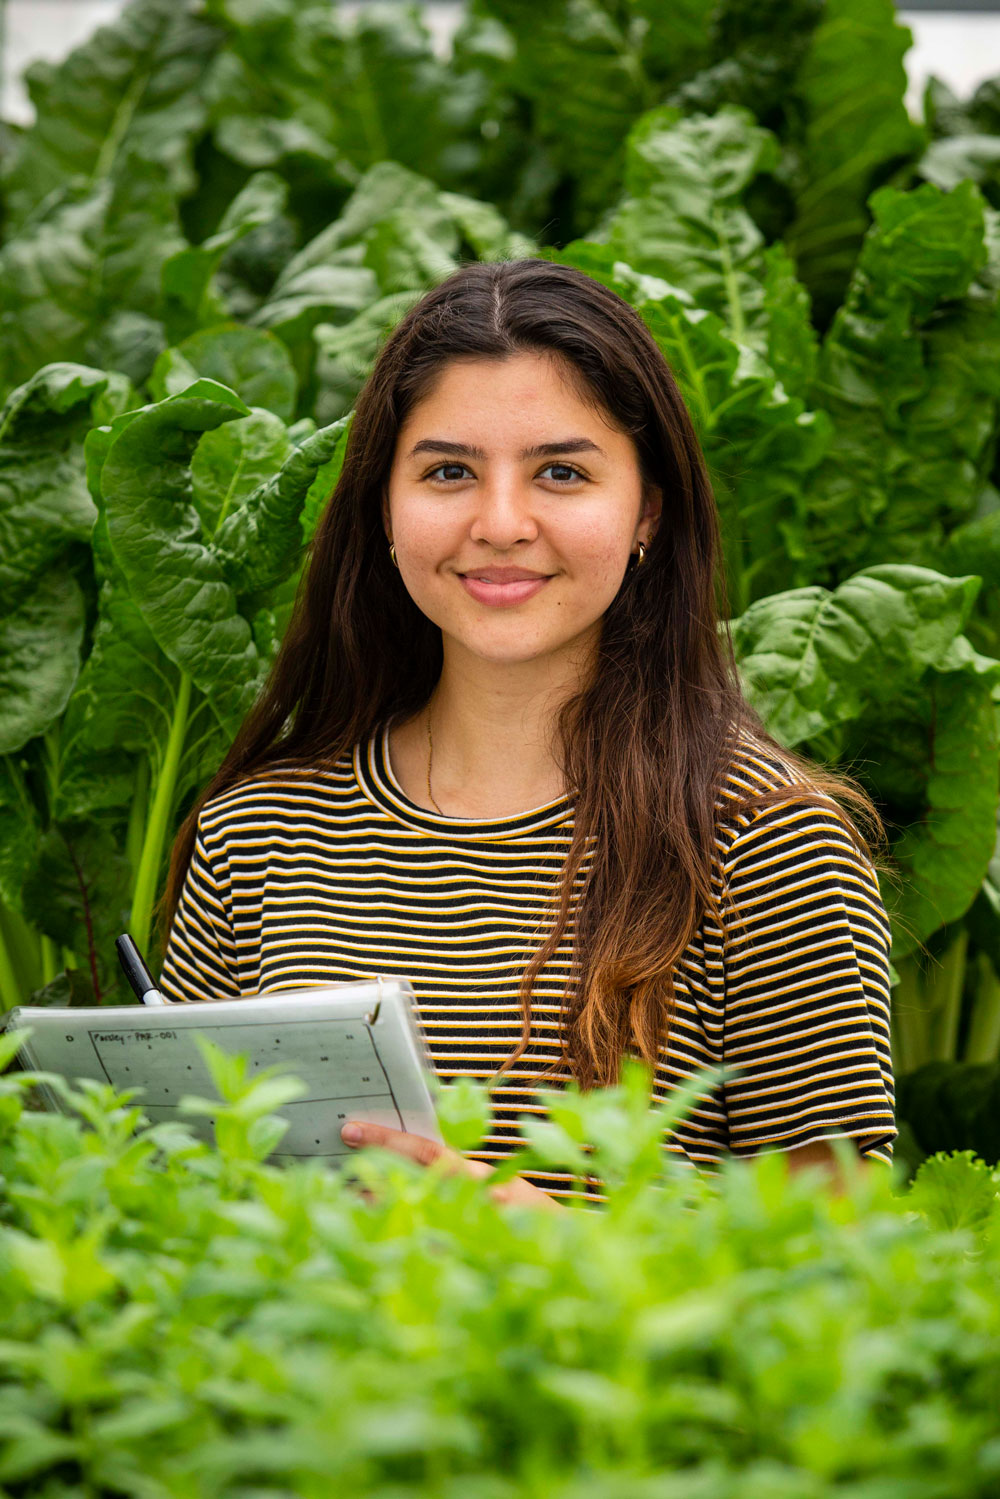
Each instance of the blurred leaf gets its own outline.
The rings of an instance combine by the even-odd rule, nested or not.
[[[192,12],[185,0],[132,0],[110,25],[102,27],[57,66],[35,62],[26,76],[36,119],[22,137],[3,173],[8,233],[22,228],[32,211],[74,177],[99,183],[127,154],[164,167],[172,195],[191,190],[193,182],[190,154],[193,141],[205,123],[205,108],[198,88],[206,65],[221,41],[221,33]]]
[[[38,579],[32,593],[13,612],[0,617],[0,755],[17,750],[48,727],[63,712],[80,670],[85,621],[84,597],[76,579],[66,566],[54,565]]]
[[[842,571],[849,565],[885,560],[935,563],[945,532],[969,515],[981,490],[992,450],[991,437],[1000,396],[1000,316],[995,289],[982,282],[986,257],[982,198],[971,183],[946,194],[927,184],[909,194],[886,188],[871,199],[875,222],[864,243],[847,298],[824,341],[813,400],[828,411],[836,432],[828,460],[808,484],[809,547],[818,567]]]
[[[144,381],[164,340],[159,326],[148,315],[157,304],[162,263],[183,245],[174,193],[160,164],[130,156],[119,163],[113,176],[92,185],[71,184],[53,196],[19,233],[0,248],[0,310],[5,336],[0,348],[0,380],[4,388],[29,378],[42,365],[52,361],[75,360],[101,366],[112,364],[136,383]]]
[[[489,1127],[492,1116],[492,1107],[488,1089],[474,1078],[458,1076],[441,1090],[436,1100],[436,1112],[444,1142],[455,1151],[470,1152],[479,1148]]]
[[[796,81],[805,119],[798,149],[796,214],[784,240],[825,324],[842,297],[861,240],[869,224],[865,206],[871,192],[891,168],[920,149],[924,132],[909,120],[904,101],[907,84],[903,58],[912,38],[908,28],[897,23],[893,0],[826,0],[823,15]]]
[[[346,325],[320,324],[314,330],[315,349],[316,417],[327,422],[336,422],[353,407],[358,394],[374,363],[379,347],[387,335],[421,297],[423,287],[406,292],[400,292],[378,299]]]
[[[635,116],[653,102],[651,85],[643,70],[637,38],[624,7],[597,0],[554,0],[540,9],[528,0],[490,0],[480,8],[500,20],[517,40],[518,48],[511,74],[512,87],[531,105],[531,134],[548,151],[556,171],[573,182],[575,224],[570,231],[579,233],[604,207],[621,182],[622,145]]]
[[[214,380],[236,392],[247,405],[265,408],[286,424],[294,418],[298,382],[289,355],[282,341],[265,331],[232,323],[224,323],[193,333],[175,348],[164,351],[153,370],[150,383],[152,393],[158,400],[167,395],[179,395],[200,376]]]
[[[668,102],[681,104],[686,113],[715,113],[722,105],[733,104],[750,108],[762,123],[777,123],[786,112],[794,117],[798,106],[797,87],[798,72],[824,10],[824,0],[759,0],[751,5],[745,0],[721,0],[713,6],[687,0],[684,11],[694,12],[703,29],[709,19],[706,66],[697,71],[693,67],[677,76],[677,86]],[[643,51],[647,60],[658,38],[661,48],[673,42],[677,23],[672,9],[669,24],[664,26],[661,8],[652,0],[640,8],[653,12],[651,32]]]
[[[287,185],[273,173],[259,172],[252,177],[229,205],[216,231],[198,247],[179,251],[162,264],[162,296],[167,337],[175,345],[201,325],[218,323],[226,317],[225,303],[212,292],[212,278],[226,253],[255,230],[277,219],[283,211],[287,198]]]
[[[909,1197],[910,1206],[926,1215],[934,1226],[945,1230],[966,1229],[981,1231],[1000,1219],[1000,1184],[995,1171],[968,1150],[948,1156],[935,1155],[919,1167]]]
[[[89,1003],[125,1002],[131,993],[119,966],[113,940],[128,928],[132,873],[115,828],[91,816],[84,822],[49,827],[41,838],[22,892],[22,911],[35,927],[60,945],[78,954],[82,967],[79,983],[85,981],[90,989]]]

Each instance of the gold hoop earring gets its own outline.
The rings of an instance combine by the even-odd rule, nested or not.
[[[389,550],[390,557],[393,565],[398,571],[398,564],[394,544],[390,543]]]
[[[637,567],[643,563],[645,557],[646,545],[640,541],[638,543],[638,559],[636,565]]]

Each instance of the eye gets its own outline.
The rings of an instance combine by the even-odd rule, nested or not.
[[[577,480],[582,480],[584,484],[589,483],[588,477],[571,463],[554,463],[546,463],[546,468],[540,470],[544,473],[548,469],[561,469],[568,478],[555,478],[552,483],[559,484],[572,484]],[[429,469],[423,478],[429,478],[437,484],[451,484],[456,483],[463,474],[452,474],[447,478],[438,478],[438,474],[447,469],[469,472],[464,463],[438,463],[437,468]]]
[[[577,480],[587,482],[586,477],[580,470],[571,465],[559,462],[553,462],[546,466],[546,470],[561,470],[563,477],[555,477],[553,482],[561,484],[571,483]]]
[[[438,482],[452,482],[462,477],[462,472],[468,472],[465,465],[457,462],[447,462],[439,465],[424,476],[428,479],[437,479],[437,476],[441,474],[442,470],[458,470],[458,473],[453,472],[444,479],[438,480]]]

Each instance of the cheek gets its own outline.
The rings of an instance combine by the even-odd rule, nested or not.
[[[590,586],[604,590],[608,588],[617,589],[624,568],[627,562],[630,537],[624,526],[602,517],[589,523],[584,521],[557,540],[566,567],[573,577]]]
[[[432,507],[407,503],[404,498],[394,506],[393,533],[398,552],[405,555],[413,567],[434,567],[453,553],[461,541],[462,528],[454,511],[450,513],[447,507]]]

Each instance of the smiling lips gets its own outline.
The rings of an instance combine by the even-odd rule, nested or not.
[[[467,592],[481,603],[502,607],[516,605],[533,596],[549,581],[549,576],[526,569],[511,567],[486,567],[470,573],[458,575]]]

